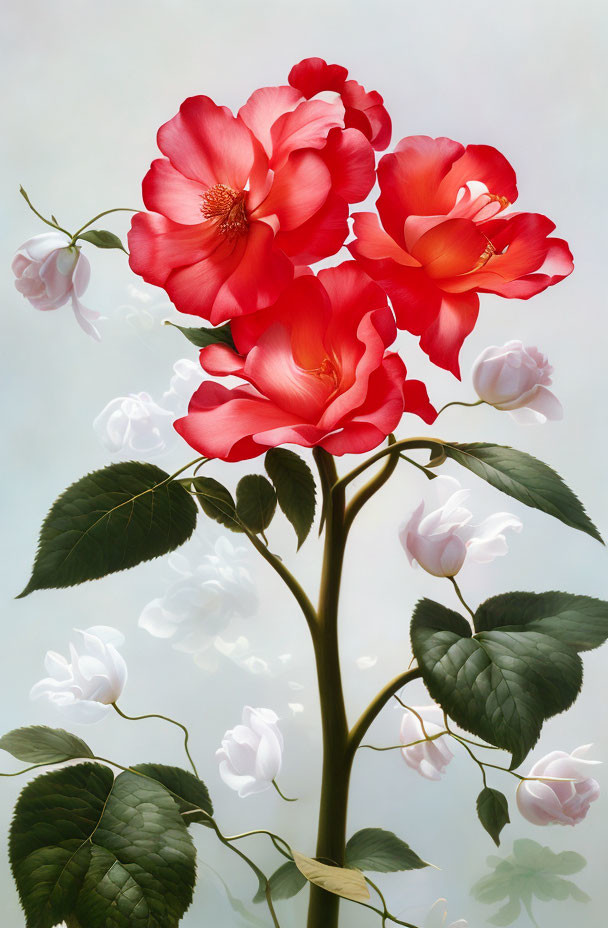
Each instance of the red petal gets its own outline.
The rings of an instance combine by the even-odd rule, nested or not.
[[[330,132],[323,153],[323,157],[331,173],[333,191],[350,203],[362,201],[368,195],[375,182],[375,160],[373,150],[369,143],[357,129],[349,129],[343,130],[335,129]]]
[[[334,254],[341,248],[348,234],[348,204],[331,190],[323,206],[308,221],[292,231],[278,233],[276,240],[277,245],[298,264],[309,264]]]
[[[455,161],[451,169],[441,184],[441,194],[455,198],[459,189],[470,181],[479,181],[486,185],[490,194],[505,197],[511,203],[515,202],[518,195],[515,171],[506,158],[496,149],[490,146],[482,145],[468,145],[460,158]]]
[[[394,153],[383,156],[378,167],[378,178],[381,190],[377,205],[384,227],[399,244],[403,245],[403,224],[408,215],[446,215],[454,204],[454,198],[449,191],[441,193],[441,182],[450,170],[453,164],[465,151],[462,145],[447,138],[434,139],[424,136],[416,136],[403,139],[399,142]]]
[[[199,224],[202,220],[201,207],[202,203],[201,196],[206,188],[198,181],[191,180],[176,170],[167,159],[155,159],[145,177],[142,185],[143,199],[147,209],[154,212],[163,214],[173,221],[184,224]]]
[[[158,146],[177,170],[189,178],[199,181],[208,188],[220,182],[237,190],[244,190],[255,160],[254,144],[250,132],[241,120],[233,116],[228,108],[218,106],[207,96],[190,97],[181,105],[179,113],[160,128],[158,134]]]
[[[268,196],[253,212],[250,218],[254,219],[273,215],[277,216],[282,231],[290,231],[303,225],[324,205],[332,184],[329,170],[320,155],[312,150],[293,151],[282,169],[277,172]]]
[[[207,222],[196,225],[182,225],[155,213],[138,213],[133,217],[128,239],[130,252],[129,263],[132,269],[150,283],[163,286],[175,268],[193,264],[207,258],[215,253],[216,259],[229,260],[234,247],[227,244],[227,240],[219,238],[214,227]]]
[[[267,87],[256,90],[239,110],[238,115],[261,143],[268,157],[271,157],[273,150],[273,144],[271,136],[271,128],[278,118],[284,114],[293,110],[302,99],[301,94],[295,89],[285,86]]]
[[[345,126],[359,129],[368,139],[375,150],[382,151],[389,145],[392,131],[391,119],[383,104],[383,97],[376,91],[366,92],[364,88],[353,79],[345,83],[342,93],[342,97],[345,107]]]
[[[450,371],[460,379],[460,371],[458,359],[460,349],[465,338],[473,329],[478,316],[479,298],[475,292],[458,294],[445,294],[436,321],[425,330],[420,341],[420,346],[434,364]]]
[[[385,230],[381,228],[377,214],[365,212],[353,214],[353,230],[356,240],[349,245],[352,254],[357,258],[366,258],[374,260],[389,258],[405,266],[420,267],[420,263],[399,245],[395,241]]]
[[[322,58],[312,57],[303,60],[293,67],[289,74],[288,81],[291,86],[296,88],[307,98],[314,97],[317,93],[327,90],[340,93],[348,75],[347,69],[336,64],[328,65]]]
[[[430,277],[439,281],[443,278],[465,274],[473,269],[488,245],[488,239],[472,221],[467,219],[448,219],[425,232],[418,240],[412,249],[412,254],[423,266],[425,272]]]
[[[272,148],[273,153],[269,165],[277,171],[284,163],[291,152],[301,148],[323,149],[330,130],[337,127],[344,128],[344,108],[341,102],[330,103],[319,100],[303,100],[293,111],[285,113],[276,120],[271,128]]]
[[[418,380],[406,380],[403,386],[405,411],[411,413],[418,415],[422,420],[428,424],[432,424],[438,416],[437,411],[430,402],[425,384]]]

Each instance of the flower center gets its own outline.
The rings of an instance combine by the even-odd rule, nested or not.
[[[483,252],[480,256],[476,264],[472,270],[475,271],[479,269],[485,265],[490,259],[493,256],[498,252],[496,248],[486,235],[487,245]]]
[[[329,380],[335,389],[338,385],[338,374],[335,364],[327,356],[318,368],[307,371],[322,380]]]
[[[488,194],[487,195],[490,201],[495,201],[499,203],[502,211],[510,205],[510,201],[504,196],[499,195],[495,194]]]
[[[247,232],[248,228],[248,221],[245,208],[245,194],[234,189],[227,185],[219,183],[213,186],[203,193],[201,211],[204,218],[218,220],[218,231],[229,238],[235,238]]]

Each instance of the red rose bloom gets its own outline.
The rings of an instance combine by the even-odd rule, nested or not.
[[[376,91],[366,92],[364,88],[354,80],[347,80],[348,72],[344,67],[335,64],[329,65],[321,58],[306,58],[291,69],[288,80],[291,86],[298,89],[307,99],[320,93],[328,91],[340,94],[345,110],[345,126],[360,130],[370,142],[374,149],[381,151],[387,148],[390,142],[392,128],[390,116],[384,106],[382,96]]]
[[[318,276],[297,276],[273,307],[232,321],[232,332],[237,351],[218,344],[201,349],[200,358],[203,368],[213,376],[235,375],[249,382],[232,390],[213,382],[204,382],[191,399],[188,414],[174,425],[188,444],[206,456],[230,461],[252,458],[273,447],[290,443],[309,447],[318,445],[335,455],[364,452],[377,446],[395,429],[405,410],[414,412],[429,423],[437,416],[420,381],[406,381],[406,368],[399,356],[386,350],[396,337],[396,326],[384,292],[351,261],[336,268],[321,271]]]
[[[236,117],[204,96],[188,98],[177,115],[158,130],[158,146],[166,157],[154,161],[143,182],[144,205],[152,212],[135,214],[129,236],[130,266],[148,282],[163,287],[179,311],[200,316],[216,324],[238,315],[253,312],[274,302],[293,276],[293,265],[316,261],[338,251],[348,234],[348,204],[365,199],[374,182],[374,154],[367,139],[357,129],[344,128],[344,105],[339,101],[306,100],[296,89],[287,87],[264,88],[255,92]]]
[[[434,363],[459,375],[458,354],[465,337],[473,330],[478,314],[479,292],[490,292],[507,297],[527,299],[563,279],[573,270],[572,256],[565,241],[548,237],[556,226],[544,215],[529,213],[500,214],[517,198],[516,176],[509,162],[493,147],[473,145],[466,147],[449,139],[418,136],[403,139],[392,154],[385,155],[379,163],[378,176],[381,192],[377,205],[382,228],[375,213],[359,213],[354,216],[355,241],[349,247],[353,255],[389,295],[397,318],[397,326],[421,337],[420,345]]]

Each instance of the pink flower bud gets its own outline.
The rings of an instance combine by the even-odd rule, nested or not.
[[[429,495],[433,498],[429,505],[424,500],[402,526],[399,533],[401,543],[411,564],[417,563],[430,574],[439,577],[453,577],[460,571],[467,557],[482,564],[507,553],[507,544],[503,533],[508,527],[520,532],[522,525],[521,520],[508,513],[495,513],[480,523],[472,524],[473,514],[461,504],[470,496],[470,491],[463,489],[457,480],[442,475],[433,480]]]
[[[509,341],[502,347],[490,346],[481,353],[474,363],[472,371],[473,385],[480,399],[498,409],[508,411],[520,422],[543,422],[562,418],[563,412],[560,402],[547,387],[552,384],[551,375],[553,370],[546,358],[536,347],[525,347],[521,341]]]
[[[16,289],[37,309],[43,311],[56,310],[70,301],[77,321],[86,333],[99,340],[99,333],[92,322],[99,317],[98,313],[83,306],[79,299],[86,289],[90,278],[90,264],[78,246],[70,245],[68,236],[58,231],[38,235],[30,239],[20,247],[12,263]]]
[[[403,715],[400,730],[400,740],[405,746],[401,752],[407,765],[416,771],[426,779],[439,780],[453,756],[444,738],[422,741],[421,739],[427,738],[439,733],[443,728],[424,717],[430,712],[440,713],[439,706],[417,707],[416,711],[424,718],[424,732],[420,720],[413,712],[406,710]],[[417,741],[421,743],[411,744]]]
[[[538,778],[521,781],[517,791],[517,804],[522,816],[534,824],[541,825],[553,824],[574,825],[582,821],[586,816],[591,803],[599,797],[600,788],[598,782],[588,775],[590,767],[602,762],[589,760],[584,757],[592,745],[586,745],[578,748],[570,754],[562,751],[554,751],[539,760],[531,769],[528,776]]]

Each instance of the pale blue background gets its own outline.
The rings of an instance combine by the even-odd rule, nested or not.
[[[508,3],[389,0],[239,1],[23,2],[3,5],[3,148],[2,300],[4,321],[3,464],[2,645],[0,731],[34,722],[61,724],[59,717],[27,698],[30,686],[41,676],[45,649],[64,650],[72,627],[110,622],[126,632],[130,680],[122,702],[126,711],[170,713],[191,725],[195,754],[226,832],[271,824],[304,852],[312,853],[318,782],[318,725],[310,649],[299,613],[265,565],[254,562],[262,604],[251,637],[263,641],[266,658],[290,651],[299,655],[289,673],[275,678],[249,675],[227,664],[214,677],[136,627],[142,605],[163,591],[158,562],[73,590],[40,592],[16,603],[12,598],[26,582],[39,524],[55,495],[78,476],[110,461],[92,431],[91,421],[110,398],[135,390],[163,393],[176,358],[195,355],[176,333],[156,325],[147,337],[136,336],[117,313],[133,281],[123,254],[88,250],[94,273],[85,301],[108,317],[100,346],[82,334],[68,311],[38,314],[15,292],[9,267],[14,250],[25,239],[44,230],[17,194],[22,182],[38,206],[74,228],[105,207],[140,204],[139,185],[155,150],[155,132],[189,94],[204,93],[236,109],[255,87],[284,82],[292,63],[314,53],[345,65],[364,86],[382,91],[394,120],[394,140],[417,132],[497,145],[518,169],[521,208],[550,214],[576,254],[576,274],[528,303],[485,296],[479,325],[463,350],[463,385],[428,366],[409,336],[399,338],[410,371],[428,376],[436,402],[473,398],[466,372],[482,347],[518,337],[545,350],[556,368],[555,389],[567,407],[564,423],[523,430],[492,409],[450,410],[432,430],[446,438],[511,443],[553,463],[582,498],[606,535],[606,239],[606,7],[600,0],[512,0]],[[468,894],[494,847],[474,818],[478,773],[459,752],[442,784],[424,782],[396,756],[365,753],[356,764],[350,826],[381,825],[395,830],[441,870],[382,878],[397,915],[421,924],[434,898],[447,896],[451,920],[466,916],[472,928],[482,928],[494,910],[477,904]],[[411,571],[396,540],[397,527],[423,488],[424,478],[405,469],[365,512],[353,534],[347,562],[342,624],[347,699],[353,717],[385,681],[409,664],[408,623],[413,602],[422,594],[455,604],[448,584]],[[511,555],[482,569],[464,569],[460,584],[471,603],[508,589],[560,589],[606,596],[606,552],[599,544],[462,476],[482,514],[505,507],[525,520],[525,533],[511,539]],[[283,715],[286,750],[282,787],[302,801],[286,808],[269,794],[242,802],[219,781],[213,753],[224,731],[238,720],[243,703],[274,707]],[[588,856],[589,865],[575,880],[594,898],[590,904],[535,904],[539,926],[599,928],[606,923],[607,775],[599,770],[605,794],[577,829],[534,829],[513,812],[501,853],[520,835]],[[596,757],[608,760],[605,714],[607,651],[587,655],[585,690],[572,712],[547,724],[533,756],[594,741]],[[117,718],[80,732],[100,752],[126,762],[149,760],[181,763],[179,738],[156,721],[134,726]],[[240,925],[208,871],[200,866],[202,887],[183,925]],[[291,532],[278,518],[271,543],[313,589],[320,554],[312,539],[296,559]],[[201,860],[221,869],[235,894],[245,899],[253,888],[249,874],[220,851],[207,834],[197,834]],[[0,877],[4,928],[21,928],[23,922],[3,850]],[[376,744],[394,743],[400,716],[388,708],[370,737]],[[0,829],[4,837],[21,780],[2,781]],[[376,917],[345,903],[344,925],[361,928],[378,924]],[[213,472],[232,486],[247,468],[215,466]],[[362,672],[353,662],[364,653],[380,656],[375,668]],[[285,928],[303,923],[284,905],[281,916]],[[415,419],[403,422],[400,435],[424,431]],[[261,862],[272,860],[267,846],[250,842]],[[184,445],[164,467],[193,457]],[[125,234],[128,220],[118,216],[107,226]],[[301,701],[306,710],[293,719],[286,704]],[[514,780],[493,781],[512,796]],[[151,311],[158,323],[168,309],[161,305]],[[1,768],[16,769],[5,756]],[[410,702],[426,701],[421,690]],[[289,680],[305,687],[296,694]]]

